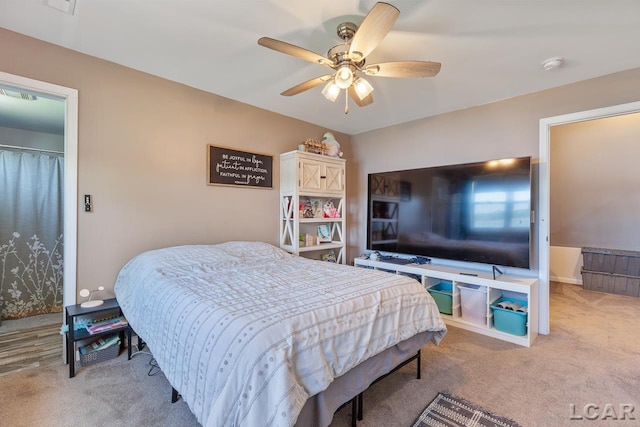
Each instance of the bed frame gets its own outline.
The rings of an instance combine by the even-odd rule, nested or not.
[[[352,427],[356,426],[358,420],[363,420],[363,405],[364,395],[363,397],[364,390],[354,397],[351,400],[344,403],[336,410],[336,412],[350,404],[352,405],[352,419],[351,423]],[[390,375],[412,361],[417,360],[417,369],[416,378],[421,380],[421,350],[418,350],[417,353],[397,366],[391,371],[377,378],[370,384],[372,385]],[[171,403],[175,403],[179,400],[180,396],[176,389],[172,387]]]
[[[352,408],[351,425],[355,427],[358,420],[363,420],[364,414],[364,392],[372,385],[380,381],[415,360],[417,361],[416,378],[421,380],[421,347],[431,340],[432,332],[423,332],[402,342],[363,362],[345,374],[335,379],[328,389],[309,399],[303,408],[295,426],[320,425],[328,424],[335,413],[351,403]],[[177,390],[172,387],[171,402],[175,403],[181,397]],[[346,384],[351,384],[355,382],[355,386],[351,385],[351,389],[343,392],[353,397],[344,399],[342,390]],[[375,378],[370,382],[364,378]],[[353,381],[354,378],[360,378],[360,381]],[[329,422],[323,424],[322,419]],[[367,373],[374,374],[367,377]],[[335,404],[336,398],[340,400]],[[315,418],[320,416],[321,420]]]
[[[364,397],[363,395],[364,391],[362,391],[349,402],[347,402],[337,409],[339,410],[351,402],[352,406],[352,427],[356,426],[358,420],[363,420],[363,403]],[[414,360],[417,360],[416,378],[421,380],[421,350],[417,350],[416,354],[395,367],[393,370],[379,377],[370,384],[372,385],[376,383],[390,375]]]

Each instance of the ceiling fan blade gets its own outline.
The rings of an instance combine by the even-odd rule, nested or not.
[[[292,96],[300,93],[315,87],[331,79],[333,75],[324,75],[307,81],[292,87],[281,93],[281,95],[286,96]]]
[[[364,99],[361,100],[357,95],[353,86],[353,85],[349,87],[349,93],[352,98],[357,105],[361,107],[363,107],[369,105],[373,102],[373,98],[371,94],[367,95]]]
[[[281,41],[267,37],[263,37],[258,40],[258,44],[264,47],[302,59],[307,61],[324,65],[332,65],[332,61],[327,58],[309,50]]]
[[[353,60],[357,62],[369,55],[378,45],[390,30],[399,16],[400,12],[397,8],[387,3],[381,2],[377,2],[369,12],[356,32],[351,42],[349,53]]]
[[[372,64],[365,67],[363,71],[368,75],[374,76],[391,77],[406,77],[410,78],[423,77],[433,77],[437,75],[441,68],[441,63],[425,61],[398,61],[394,62],[391,62]]]

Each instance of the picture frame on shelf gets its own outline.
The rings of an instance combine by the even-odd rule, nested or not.
[[[327,224],[320,224],[322,225],[318,225],[317,230],[318,239],[320,243],[325,242],[330,242],[332,241],[331,236],[331,229],[329,225]]]

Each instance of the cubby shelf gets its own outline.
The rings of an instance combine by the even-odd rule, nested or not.
[[[355,266],[382,270],[399,274],[412,275],[419,279],[426,289],[436,285],[442,281],[446,281],[452,284],[452,314],[441,314],[445,322],[450,325],[527,347],[531,346],[538,334],[538,279],[532,277],[508,275],[500,275],[494,280],[491,272],[467,269],[441,265],[425,264],[399,264],[395,262],[376,261],[357,257],[354,261]],[[490,305],[501,297],[505,297],[527,301],[528,310],[526,328],[526,334],[522,336],[515,335],[496,329],[493,320],[493,316]],[[462,312],[460,289],[464,285],[475,285],[487,288],[483,303],[486,308],[486,322],[479,324],[464,318]]]

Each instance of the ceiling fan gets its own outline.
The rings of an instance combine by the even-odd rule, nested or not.
[[[330,74],[326,74],[296,85],[282,92],[283,97],[295,95],[325,83],[322,94],[334,103],[343,88],[348,93],[345,97],[345,114],[348,114],[348,100],[350,95],[357,104],[362,107],[371,104],[373,87],[361,74],[369,76],[411,78],[436,76],[442,67],[439,62],[419,61],[403,61],[385,62],[367,65],[366,58],[378,45],[390,30],[401,12],[395,7],[385,2],[377,2],[369,12],[360,26],[350,22],[345,22],[338,25],[336,34],[344,41],[328,50],[326,57],[301,47],[264,36],[257,41],[259,45],[311,62],[327,66],[334,71]]]

